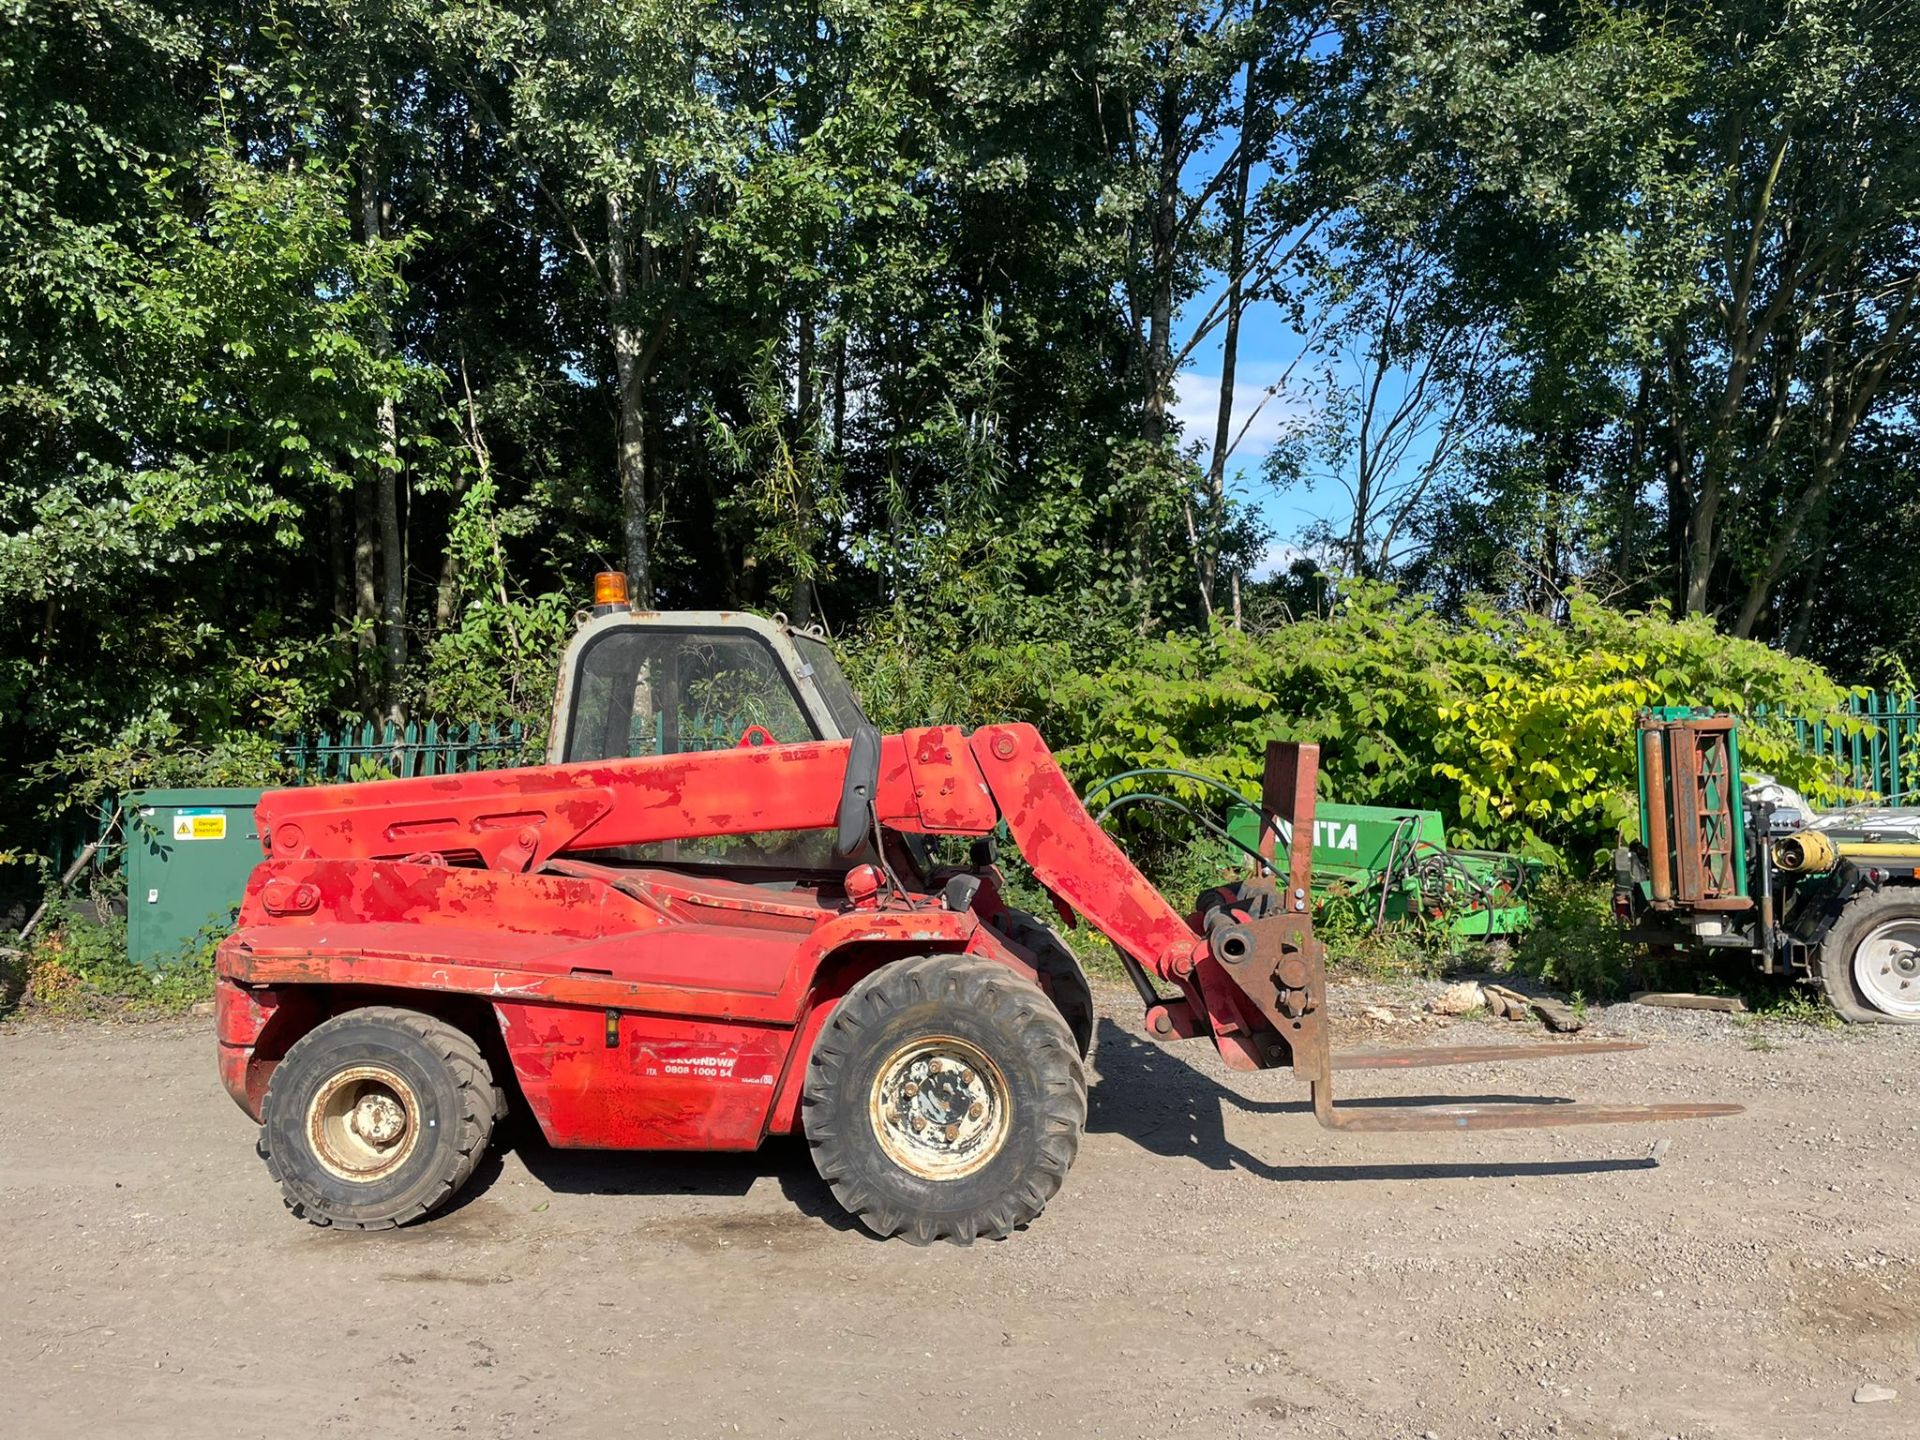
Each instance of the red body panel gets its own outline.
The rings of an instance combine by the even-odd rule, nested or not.
[[[908,954],[973,949],[1033,974],[1026,955],[982,924],[1001,904],[989,883],[966,912],[947,911],[936,896],[887,894],[856,909],[835,884],[754,885],[723,877],[585,863],[569,853],[713,835],[832,827],[850,754],[846,742],[825,742],[271,792],[257,808],[268,859],[251,876],[235,933],[220,948],[221,1073],[231,1093],[256,1118],[272,1066],[301,1028],[354,1003],[418,1003],[466,1016],[491,1012],[521,1092],[551,1142],[566,1147],[739,1149],[793,1126],[811,1040],[837,998],[874,965]],[[1091,820],[1033,728],[1000,725],[973,734],[941,726],[884,738],[874,810],[887,828],[924,833],[986,835],[1004,816],[1040,880],[1156,973],[1181,985],[1198,1005],[1195,934]]]
[[[611,1026],[601,1012],[565,1006],[500,1002],[495,1007],[520,1089],[551,1144],[561,1147],[751,1149],[760,1143],[794,1033],[789,1027],[732,1024],[645,1014],[617,1016]]]

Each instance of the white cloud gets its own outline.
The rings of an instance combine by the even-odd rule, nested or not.
[[[1242,369],[1237,373],[1233,393],[1231,432],[1238,439],[1229,457],[1236,468],[1252,469],[1283,438],[1299,430],[1316,413],[1309,398],[1284,391],[1270,396],[1269,387],[1279,378],[1277,373],[1265,376]],[[1184,372],[1177,378],[1173,413],[1182,425],[1185,438],[1210,448],[1217,420],[1221,376]]]

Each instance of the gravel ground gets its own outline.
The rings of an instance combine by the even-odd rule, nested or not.
[[[564,1154],[527,1144],[483,1168],[480,1188],[437,1220],[386,1236],[333,1235],[290,1220],[252,1151],[253,1128],[217,1087],[206,1023],[0,1025],[0,1435],[55,1436],[823,1436],[1776,1437],[1920,1437],[1920,1270],[1916,1266],[1920,1130],[1909,1096],[1920,1030],[1821,1031],[1616,1007],[1590,1016],[1592,1031],[1657,1040],[1641,1054],[1352,1076],[1346,1094],[1720,1099],[1745,1103],[1745,1116],[1692,1124],[1447,1135],[1322,1133],[1285,1075],[1230,1076],[1197,1044],[1164,1050],[1141,1039],[1130,995],[1103,992],[1091,1126],[1070,1184],[1043,1217],[1005,1243],[925,1250],[873,1241],[839,1215],[797,1144],[736,1158]],[[1343,1022],[1345,1043],[1424,1043],[1444,1028],[1416,1015],[1421,987],[1341,988],[1342,1016],[1384,1003],[1395,1023]],[[1471,1020],[1444,1027],[1448,1040],[1517,1039],[1528,1027]],[[1898,1398],[1855,1403],[1870,1381]]]

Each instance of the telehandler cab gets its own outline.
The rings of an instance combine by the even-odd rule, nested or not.
[[[1331,1083],[1336,1069],[1501,1060],[1638,1048],[1616,1042],[1331,1053],[1322,956],[1307,901],[1317,747],[1275,744],[1267,756],[1259,873],[1177,911],[1094,822],[1031,725],[935,726],[884,736],[869,725],[822,636],[747,614],[633,612],[620,576],[607,574],[564,657],[545,766],[275,791],[256,810],[265,854],[217,960],[218,1061],[225,1086],[260,1127],[259,1150],[293,1214],[319,1225],[384,1229],[429,1213],[462,1188],[516,1096],[554,1147],[742,1151],[798,1129],[839,1203],[875,1232],[923,1242],[1003,1236],[1041,1212],[1073,1164],[1086,1116],[1093,1001],[1072,953],[1047,924],[1005,902],[991,839],[1002,823],[1067,924],[1076,912],[1115,944],[1141,996],[1154,1040],[1208,1037],[1234,1069],[1289,1067],[1309,1083],[1319,1123],[1336,1128],[1441,1130],[1663,1120],[1734,1113],[1727,1105],[1506,1106],[1340,1110]],[[940,836],[972,840],[966,864],[943,864],[931,845]],[[1276,825],[1289,821],[1294,844],[1275,860]]]

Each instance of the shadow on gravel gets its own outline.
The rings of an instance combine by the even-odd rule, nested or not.
[[[838,1206],[825,1182],[818,1177],[803,1140],[789,1135],[770,1139],[756,1152],[737,1153],[589,1151],[557,1149],[549,1145],[530,1122],[516,1129],[510,1145],[535,1179],[554,1192],[573,1194],[656,1196],[683,1195],[713,1198],[742,1198],[759,1180],[772,1178],[798,1213],[837,1229],[876,1239]]]
[[[1213,1169],[1239,1169],[1268,1178],[1306,1182],[1505,1178],[1591,1174],[1656,1168],[1652,1158],[1514,1162],[1444,1162],[1409,1164],[1274,1165],[1251,1154],[1226,1137],[1224,1119],[1227,1106],[1250,1115],[1311,1115],[1307,1099],[1280,1101],[1253,1100],[1231,1091],[1169,1050],[1137,1038],[1104,1017],[1099,1023],[1095,1061],[1099,1078],[1090,1091],[1088,1131],[1120,1135],[1156,1155],[1193,1158]],[[1492,1094],[1452,1094],[1341,1100],[1353,1108],[1487,1103],[1555,1105],[1570,1103],[1565,1097]],[[1438,1132],[1430,1138],[1443,1145],[1451,1137]]]

